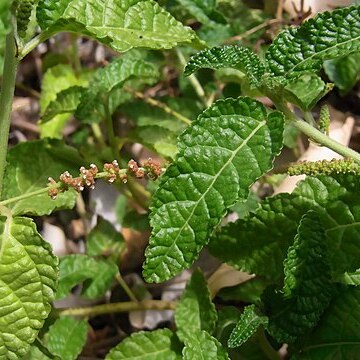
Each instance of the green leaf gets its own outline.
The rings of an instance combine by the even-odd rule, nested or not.
[[[41,120],[41,124],[45,123],[52,120],[55,116],[66,114],[69,116],[75,112],[80,102],[81,97],[84,90],[84,88],[79,86],[73,86],[61,91],[56,94],[56,98],[48,104],[44,113]]]
[[[294,104],[299,106],[302,110],[306,111],[312,109],[316,104],[326,93],[326,85],[318,75],[314,74],[304,74],[294,81],[290,82],[285,88],[285,94],[286,98]]]
[[[282,32],[269,47],[266,56],[269,71],[273,76],[288,79],[299,77],[305,72],[316,72],[320,70],[324,60],[330,59],[349,54],[360,50],[360,7],[353,6],[346,8],[342,8],[329,12],[321,13],[307,21],[303,25],[298,28],[290,28]]]
[[[20,143],[9,150],[7,158],[7,165],[5,171],[3,194],[3,200],[27,194],[47,187],[48,177],[58,178],[61,173],[67,170],[71,173],[78,173],[78,167],[81,163],[81,159],[77,151],[73,148],[66,145],[62,142],[57,140],[43,139],[45,140],[31,141]],[[19,200],[8,205],[14,215],[22,214],[41,215],[47,215],[56,210],[61,209],[69,209],[74,207],[77,194],[74,190],[69,190],[57,196],[55,200],[51,199],[46,192],[39,195],[33,196]]]
[[[238,347],[245,343],[257,330],[261,325],[267,325],[269,319],[265,316],[260,314],[256,308],[254,304],[249,306],[245,307],[244,311],[240,319],[233,330],[228,341],[228,346],[232,348]]]
[[[355,249],[360,238],[358,231],[358,224],[360,220],[360,210],[357,204],[357,194],[360,190],[359,178],[352,175],[342,175],[335,178],[327,176],[307,177],[305,181],[300,182],[292,194],[282,194],[269,198],[262,202],[260,208],[244,220],[239,220],[224,227],[211,241],[209,245],[210,251],[217,257],[241,270],[260,275],[273,280],[281,278],[283,273],[282,264],[286,256],[288,248],[293,241],[300,220],[303,214],[312,209],[318,213],[325,230],[330,254],[330,263],[333,275],[338,276],[346,271],[351,272],[360,268],[360,260]]]
[[[32,342],[36,339],[38,332],[41,328],[51,309],[51,303],[54,299],[57,277],[57,260],[51,251],[50,245],[44,241],[37,231],[35,223],[30,218],[13,217],[2,209],[3,216],[0,217],[0,337],[0,358],[14,360],[22,358],[28,351]]]
[[[60,31],[72,31],[92,37],[119,52],[124,52],[135,47],[143,47],[155,49],[169,49],[180,44],[191,43],[195,44],[199,42],[194,31],[184,26],[152,0],[124,0],[120,2],[115,0],[100,2],[96,0],[40,0],[37,9],[37,18],[40,26],[48,37]]]
[[[87,254],[90,256],[104,256],[109,257],[116,263],[118,263],[120,254],[125,248],[125,244],[124,239],[121,233],[116,230],[112,224],[99,216],[97,224],[90,232],[87,237],[86,245],[87,249]]]
[[[2,0],[0,4],[0,38],[5,38],[6,34],[10,32],[11,28],[11,8],[13,1],[14,0]],[[1,70],[0,73],[2,72]]]
[[[203,330],[198,330],[193,332],[192,336],[187,338],[185,342],[185,346],[183,350],[183,359],[186,360],[229,360],[229,357],[226,351],[218,340],[213,337],[207,332]]]
[[[181,345],[175,335],[168,329],[159,329],[149,332],[141,331],[133,334],[124,340],[118,345],[112,349],[105,359],[108,360],[118,360],[122,359],[133,360],[181,360]]]
[[[128,99],[129,94],[123,95],[119,90],[124,84],[127,81],[134,78],[140,78],[143,83],[153,82],[159,76],[156,66],[144,60],[136,60],[130,57],[117,58],[107,66],[96,71],[89,84],[89,88],[83,92],[80,103],[75,114],[76,117],[88,123],[95,122],[99,122],[107,116],[115,111],[120,104]]]
[[[200,68],[206,68],[217,69],[230,67],[242,71],[248,77],[252,84],[258,85],[264,72],[264,67],[261,63],[257,55],[250,49],[244,47],[230,46],[218,47],[214,47],[214,48],[202,51],[192,56],[185,69],[184,75],[188,76]]]
[[[54,66],[47,70],[42,80],[42,88],[40,100],[40,113],[41,117],[45,116],[48,106],[51,106],[46,116],[49,117],[49,113],[53,112],[52,119],[48,118],[47,121],[40,122],[39,126],[41,131],[41,137],[45,137],[62,138],[62,131],[67,121],[69,120],[71,113],[66,112],[55,114],[53,109],[56,107],[57,95],[63,91],[74,86],[87,86],[88,82],[88,74],[85,73],[77,76],[71,66],[66,64],[61,64]],[[60,100],[63,95],[60,95]]]
[[[360,289],[356,287],[350,287],[346,290],[341,292],[332,302],[327,310],[322,317],[317,327],[297,345],[298,353],[291,358],[295,360],[316,360],[320,359],[347,360],[357,360],[360,352],[360,332],[358,331],[360,319]]]
[[[104,295],[111,285],[114,278],[118,271],[117,265],[110,261],[96,260],[85,255],[70,255],[60,258],[60,264],[59,283],[58,290],[56,295],[57,299],[63,298],[69,294],[72,288],[85,281],[82,291],[82,297],[89,299],[95,299]]]
[[[175,315],[175,321],[177,328],[177,334],[181,341],[193,336],[193,332],[197,330],[204,330],[210,333],[214,331],[217,319],[217,314],[214,303],[212,303],[207,283],[202,273],[198,270],[195,270],[176,308]]]
[[[247,197],[249,188],[262,174],[271,169],[273,160],[282,147],[283,115],[278,112],[267,113],[265,107],[259,102],[246,97],[237,99],[219,100],[201,114],[197,120],[180,136],[178,145],[179,153],[175,162],[167,169],[153,198],[151,220],[153,230],[149,245],[146,251],[146,261],[144,265],[144,275],[147,280],[159,282],[170,278],[189,266],[194,262],[203,246],[208,242],[209,236],[226,212],[238,199]]]
[[[59,356],[63,360],[76,360],[86,342],[88,329],[87,320],[74,318],[65,316],[67,317],[59,317],[50,328],[46,336],[47,347],[51,353]]]
[[[331,300],[332,292],[331,276],[329,262],[329,256],[326,235],[318,215],[315,211],[308,211],[302,218],[293,245],[289,247],[288,254],[284,264],[285,279],[282,294],[275,294],[279,299],[279,303],[273,300],[277,298],[272,297],[269,302],[271,307],[275,309],[274,313],[269,318],[269,322],[268,331],[280,342],[285,342],[290,343],[295,341],[298,337],[303,335],[310,329],[315,326],[319,319]]]
[[[37,3],[37,0],[17,0],[15,1],[14,1],[16,12],[15,12],[17,24],[17,32],[20,38],[25,38],[26,36],[26,32],[31,19],[32,10],[36,7]]]
[[[360,52],[356,52],[340,58],[329,60],[324,62],[324,69],[326,73],[329,78],[339,89],[342,94],[345,94],[351,90],[358,80],[360,75]]]

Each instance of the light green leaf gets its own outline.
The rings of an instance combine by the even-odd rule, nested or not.
[[[321,315],[329,304],[332,294],[332,287],[326,236],[319,217],[315,211],[308,211],[302,218],[293,245],[289,247],[287,257],[284,263],[284,269],[285,275],[284,286],[281,294],[277,293],[269,301],[269,306],[274,309],[269,318],[269,324],[268,329],[271,334],[277,341],[291,343],[295,341],[298,337],[303,335],[317,324]],[[279,301],[275,301],[277,297]]]
[[[360,217],[357,195],[360,190],[359,178],[352,175],[346,175],[331,177],[322,175],[316,178],[308,176],[305,181],[300,182],[292,194],[280,194],[263,201],[260,208],[244,220],[239,220],[224,227],[211,241],[209,245],[210,250],[215,256],[239,269],[260,275],[273,280],[281,278],[283,273],[282,267],[288,248],[293,241],[300,220],[303,214],[312,209],[318,213],[325,230],[330,254],[330,264],[333,276],[338,276],[345,272],[353,272],[360,267],[360,260],[355,249],[360,239],[359,227]]]
[[[46,336],[47,347],[51,353],[59,356],[63,360],[76,360],[86,342],[87,337],[88,325],[86,320],[82,319],[77,319],[70,317],[59,317],[50,328]]]
[[[329,12],[321,13],[307,21],[303,25],[298,28],[290,28],[282,32],[269,47],[266,56],[269,71],[273,76],[288,79],[299,77],[304,72],[316,72],[320,70],[324,60],[346,55],[360,50],[360,7],[353,6],[346,8],[342,8]]]
[[[202,51],[192,56],[185,69],[184,75],[188,76],[200,68],[206,68],[217,69],[230,67],[241,71],[247,75],[252,84],[258,85],[264,72],[264,67],[261,63],[257,55],[251,50],[247,48],[238,46],[232,46],[219,47],[215,47],[211,49]]]
[[[14,217],[2,210],[4,216],[0,217],[0,345],[0,359],[16,360],[21,358],[28,352],[30,345],[35,339],[51,309],[51,303],[54,299],[54,294],[56,290],[57,272],[57,260],[51,251],[50,245],[44,241],[37,231],[36,226],[30,218]]]
[[[360,333],[358,329],[360,321],[360,289],[356,287],[349,287],[346,291],[341,291],[337,297],[332,302],[322,317],[317,327],[297,345],[298,351],[291,359],[298,360],[316,360],[321,359],[344,360],[357,360],[360,352]]]
[[[208,242],[209,236],[226,212],[238,199],[247,197],[249,188],[262,174],[271,169],[273,160],[282,147],[283,115],[278,112],[267,113],[265,107],[259,102],[246,97],[235,99],[219,100],[201,114],[197,120],[180,136],[178,145],[179,153],[175,162],[167,169],[153,198],[151,220],[153,230],[149,245],[146,251],[146,261],[144,265],[144,275],[147,280],[159,282],[170,278],[189,266],[194,262],[203,246]]]
[[[289,101],[298,106],[302,109],[306,111],[312,109],[316,104],[326,93],[326,85],[318,75],[314,74],[304,74],[299,78],[294,81],[290,82],[285,88],[285,96]]]
[[[109,257],[116,263],[118,263],[120,254],[125,248],[125,244],[124,239],[121,233],[116,230],[112,224],[99,216],[97,224],[90,232],[87,237],[86,245],[87,249],[87,254],[90,256],[102,256]]]
[[[358,80],[360,75],[360,52],[356,52],[341,58],[330,60],[324,62],[324,69],[329,78],[339,89],[342,94],[346,94],[347,92],[351,90]]]
[[[3,200],[27,194],[45,188],[48,181],[48,177],[58,178],[61,173],[67,170],[71,173],[78,173],[78,168],[82,162],[77,151],[73,148],[66,145],[62,142],[57,140],[43,139],[45,140],[31,141],[20,143],[9,150],[7,158],[7,165],[5,171],[3,194]],[[22,214],[41,215],[46,215],[58,209],[69,209],[74,207],[77,194],[74,190],[69,190],[57,196],[55,200],[51,199],[46,192],[39,195],[33,196],[19,200],[8,205],[14,215]]]
[[[177,328],[177,334],[181,341],[193,336],[193,332],[197,330],[204,330],[210,333],[214,331],[217,319],[217,314],[215,306],[212,302],[207,284],[203,274],[197,269],[193,274],[176,308],[175,315],[175,321]]]
[[[53,108],[57,106],[57,95],[63,91],[74,86],[87,86],[88,82],[88,74],[85,73],[80,76],[77,76],[71,66],[66,64],[61,64],[54,66],[47,70],[42,80],[42,88],[40,100],[40,114],[42,118],[47,110],[48,106],[52,107],[47,111],[51,112]],[[55,114],[45,122],[40,122],[39,127],[41,131],[41,136],[43,137],[62,138],[62,131],[71,114],[64,111],[63,113]],[[49,113],[45,116],[49,117]]]
[[[198,330],[193,332],[192,336],[186,339],[185,346],[183,350],[183,359],[186,360],[230,360],[228,355],[226,351],[222,346],[220,342],[204,330]]]
[[[175,335],[168,329],[159,329],[149,332],[141,331],[133,334],[124,340],[118,345],[112,349],[105,359],[108,360],[119,360],[123,359],[130,360],[181,360],[181,345]]]
[[[123,94],[120,89],[126,81],[135,78],[141,79],[142,83],[151,83],[158,78],[159,73],[156,66],[144,60],[137,60],[129,57],[117,58],[107,66],[96,71],[89,84],[89,88],[83,92],[80,103],[75,114],[76,117],[88,123],[93,122],[99,122],[107,116],[112,114],[122,102],[128,100],[129,94]]]
[[[13,2],[13,0],[2,0],[0,4],[0,39],[4,39],[7,33],[10,32],[11,28],[11,14],[10,10]],[[1,70],[0,73],[2,72]]]
[[[269,319],[265,316],[260,314],[256,308],[254,304],[249,306],[245,307],[244,311],[235,327],[232,332],[228,341],[228,346],[232,348],[241,346],[243,344],[254,334],[261,325],[267,325]]]
[[[84,88],[79,86],[73,86],[61,91],[56,94],[56,98],[49,103],[43,115],[41,121],[41,125],[51,120],[55,117],[59,115],[67,114],[68,117],[75,112],[80,102],[81,97],[84,90]]]
[[[143,47],[155,49],[169,49],[183,43],[199,43],[195,32],[188,27],[184,26],[152,0],[124,0],[120,2],[115,0],[109,0],[105,2],[100,2],[96,0],[40,0],[37,10],[37,16],[39,24],[48,37],[60,31],[72,31],[92,37],[119,52],[124,52],[135,47]]]
[[[69,255],[61,258],[60,263],[59,284],[56,296],[58,300],[68,295],[73,287],[84,282],[82,293],[82,297],[90,299],[95,299],[104,295],[111,285],[114,278],[118,271],[117,265],[110,261],[96,260],[85,255]]]

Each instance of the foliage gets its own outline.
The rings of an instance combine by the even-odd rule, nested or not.
[[[358,328],[360,270],[359,239],[359,153],[328,138],[330,111],[319,102],[335,85],[343,96],[358,82],[360,43],[360,7],[356,5],[321,13],[297,26],[280,27],[279,19],[269,19],[265,11],[248,7],[245,1],[154,0],[41,0],[5,1],[0,3],[0,59],[4,54],[4,68],[0,99],[0,169],[6,169],[0,176],[0,359],[76,359],[86,347],[88,332],[94,340],[102,323],[87,318],[111,314],[111,324],[100,330],[103,344],[113,327],[117,335],[126,335],[115,312],[144,311],[144,319],[152,311],[175,310],[170,330],[155,324],[152,331],[132,331],[111,349],[108,345],[101,355],[107,359],[279,359],[278,347],[287,343],[287,356],[292,359],[357,359],[360,332]],[[292,192],[268,196],[266,191],[278,181],[283,159],[283,144],[296,147],[299,130],[312,141],[336,151],[347,159],[297,164],[289,168],[290,175],[308,174]],[[40,99],[39,139],[7,145],[11,107],[15,85]],[[16,67],[34,48],[55,35],[47,46],[55,46],[63,35],[71,44],[62,54],[45,56],[40,96],[25,84],[16,83]],[[216,292],[201,270],[192,268],[205,247],[220,261],[254,276]],[[181,296],[171,301],[158,298],[165,285],[146,287],[136,275],[133,285],[123,275],[130,267],[139,269],[148,236],[142,275],[147,282],[164,282],[191,268],[192,273]],[[58,259],[36,228],[44,222],[56,222],[73,241],[70,253]],[[111,185],[121,194],[118,201],[108,187],[103,196],[110,194],[107,202],[97,201],[97,223],[86,214],[92,206],[89,193],[101,179]],[[98,45],[104,55],[100,61],[80,58],[77,50],[82,41]],[[80,301],[95,301],[85,308],[55,308],[66,297]],[[105,211],[115,202],[118,223]],[[141,253],[132,264],[130,260],[136,251]],[[33,36],[35,16],[39,33]],[[224,306],[223,301],[229,301],[238,308]],[[317,123],[312,115],[320,112]],[[223,45],[223,41],[242,43]]]

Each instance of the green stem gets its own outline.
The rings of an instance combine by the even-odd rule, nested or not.
[[[17,66],[19,61],[16,57],[16,46],[14,36],[14,31],[11,31],[6,37],[5,54],[2,89],[0,96],[0,130],[1,128],[0,137],[0,200],[3,186],[3,180],[6,163],[6,159],[10,126],[12,103],[14,94]]]
[[[207,100],[205,92],[202,86],[195,75],[193,74],[188,77],[188,78],[196,93],[203,102],[207,108],[210,105]],[[176,53],[180,62],[180,64],[184,67],[185,67],[187,63],[185,58],[183,54],[180,49],[176,49]]]
[[[304,119],[305,119],[307,123],[314,127],[316,123],[312,114],[311,111],[306,111],[302,114],[304,115]]]
[[[272,99],[277,108],[284,113],[286,118],[298,129],[303,133],[308,136],[308,138],[319,144],[327,147],[337,153],[347,158],[351,158],[360,164],[360,154],[344,145],[330,138],[325,134],[321,132],[305,121],[299,118],[292,112],[289,109],[284,103],[280,102],[276,102],[275,99]]]
[[[50,188],[51,187],[46,187],[35,191],[27,193],[1,201],[0,204],[0,206],[5,206],[12,203],[25,199],[39,195],[46,193],[47,193]]]
[[[88,307],[77,308],[58,310],[58,314],[62,316],[73,316],[92,317],[104,314],[135,311],[148,310],[174,310],[176,307],[176,302],[169,301],[155,300],[145,300],[138,302],[139,301],[133,302],[135,301],[124,302],[105,304]]]
[[[18,58],[21,60],[27,55],[40,44],[45,41],[52,35],[45,31],[43,31],[28,42],[26,43],[20,51]]]
[[[269,360],[281,360],[280,354],[270,345],[267,339],[263,328],[261,328],[256,332],[257,341],[260,346],[262,350]]]
[[[112,116],[109,109],[108,103],[108,99],[106,98],[104,103],[105,115],[105,122],[107,133],[108,139],[114,158],[118,158],[118,150],[116,138],[113,125],[113,121]]]
[[[134,302],[138,302],[138,301],[135,295],[124,280],[120,272],[119,272],[116,277],[116,279],[120,285],[126,293],[130,299],[130,300]]]

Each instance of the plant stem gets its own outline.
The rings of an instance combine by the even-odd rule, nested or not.
[[[5,206],[12,203],[25,199],[39,195],[46,193],[47,193],[50,188],[51,187],[45,187],[38,190],[20,195],[18,196],[7,199],[0,202],[0,205]],[[61,185],[57,186],[60,187],[60,186]]]
[[[176,306],[176,302],[169,301],[155,300],[146,300],[138,302],[139,301],[134,302],[134,301],[105,304],[88,307],[65,309],[58,309],[58,315],[65,316],[75,316],[92,317],[104,314],[114,313],[135,311],[144,310],[175,310]]]
[[[206,97],[205,91],[195,75],[193,74],[188,77],[188,78],[196,93],[203,102],[204,103],[206,107],[210,106]],[[185,68],[187,62],[183,54],[180,49],[175,49],[179,60],[181,65]]]
[[[118,158],[118,151],[116,139],[113,125],[113,121],[112,116],[109,109],[108,103],[108,99],[105,99],[104,105],[105,113],[105,122],[107,133],[108,139],[114,158]]]
[[[175,117],[181,121],[188,125],[191,124],[191,120],[172,109],[170,107],[163,103],[159,101],[145,96],[140,92],[134,90],[128,87],[124,87],[125,90],[131,93],[145,102],[153,106],[160,108],[166,112],[167,113]]]
[[[261,328],[256,332],[257,341],[265,355],[266,355],[268,359],[273,360],[281,360],[281,358],[279,354],[269,343],[267,339],[263,328]]]
[[[44,31],[39,34],[26,43],[20,51],[18,58],[21,60],[34,49],[40,44],[45,41],[52,35],[45,31]]]
[[[6,163],[6,159],[8,143],[8,138],[10,126],[12,103],[14,94],[17,66],[19,61],[16,57],[16,47],[14,35],[14,31],[11,31],[6,37],[4,66],[2,88],[0,96],[0,127],[1,131],[0,140],[0,200],[3,186],[3,180]]]
[[[130,299],[130,300],[134,302],[138,302],[138,301],[135,295],[124,280],[120,272],[116,275],[116,279],[120,285],[126,293]]]

